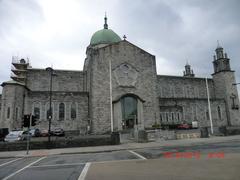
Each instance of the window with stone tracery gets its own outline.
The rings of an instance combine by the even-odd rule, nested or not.
[[[71,119],[76,119],[76,114],[77,116],[76,111],[76,103],[72,103],[71,106]]]
[[[60,103],[59,106],[59,120],[64,120],[65,116],[65,107],[64,103]]]

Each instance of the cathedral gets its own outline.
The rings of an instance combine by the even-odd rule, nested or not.
[[[240,126],[240,120],[239,101],[234,72],[230,66],[230,60],[220,45],[216,48],[213,58],[213,72],[211,78],[200,77],[196,77],[190,65],[186,64],[183,76],[157,75],[155,56],[126,40],[126,36],[122,39],[112,30],[108,28],[107,19],[105,16],[103,29],[96,32],[92,35],[89,45],[86,50],[86,55],[83,70],[62,70],[49,67],[45,69],[40,69],[31,67],[28,60],[15,57],[12,60],[12,70],[11,80],[3,82],[1,85],[3,88],[0,97],[0,127],[12,129],[21,129],[24,115],[33,114],[37,120],[37,127],[41,129],[48,129],[50,119],[52,128],[60,127],[66,131],[78,132],[80,134],[104,134],[116,131],[120,131],[136,127],[139,129],[146,129],[158,126],[197,122],[199,127],[210,127],[211,125],[215,128],[222,126]]]

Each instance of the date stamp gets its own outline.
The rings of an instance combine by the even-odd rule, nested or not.
[[[164,158],[175,158],[177,159],[182,158],[193,159],[191,158],[200,159],[201,157],[201,153],[197,151],[195,152],[164,152],[163,155]],[[211,152],[207,154],[207,158],[212,159],[216,158],[221,159],[219,158],[224,158],[225,156],[224,152]]]

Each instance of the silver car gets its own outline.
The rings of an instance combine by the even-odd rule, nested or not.
[[[4,141],[8,142],[12,142],[19,141],[23,139],[23,132],[25,131],[12,131],[5,137]]]

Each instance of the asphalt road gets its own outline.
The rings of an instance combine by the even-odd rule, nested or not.
[[[0,159],[0,179],[5,180],[63,180],[102,179],[132,179],[165,179],[224,179],[228,180],[233,179],[240,180],[240,140],[221,143],[212,143],[208,145],[199,145],[184,147],[179,146],[175,147],[147,148],[132,150],[133,151],[126,150],[109,152],[82,154],[56,155],[37,157]]]

